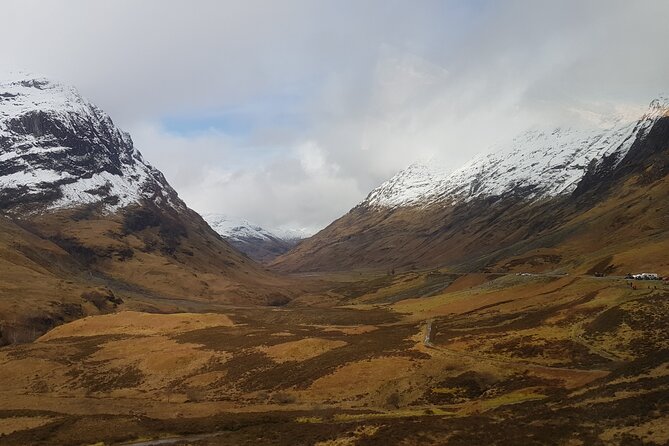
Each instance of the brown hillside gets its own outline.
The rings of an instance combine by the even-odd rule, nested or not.
[[[83,316],[117,311],[124,308],[136,308],[151,311],[199,311],[212,305],[229,304],[284,305],[299,291],[289,281],[267,272],[254,262],[233,249],[212,230],[198,215],[191,211],[170,212],[153,207],[136,207],[114,215],[106,215],[79,209],[42,214],[28,220],[18,220],[0,216],[0,326],[2,343],[14,343],[32,339],[54,326]]]

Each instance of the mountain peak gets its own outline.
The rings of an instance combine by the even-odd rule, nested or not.
[[[438,185],[441,178],[445,177],[447,173],[446,169],[441,167],[424,163],[414,163],[394,176],[372,191],[361,204],[373,207],[386,207],[390,208],[414,205],[431,197],[436,185]]]
[[[218,213],[206,213],[201,215],[210,225],[215,231],[225,238],[233,240],[247,240],[252,239],[265,240],[274,239],[286,241],[298,241],[313,235],[313,231],[303,228],[264,228],[245,219]]]
[[[653,99],[650,103],[649,107],[651,108],[656,107],[660,107],[665,108],[669,107],[669,94],[665,93],[662,93],[657,95],[657,97]]]
[[[656,117],[665,116],[669,115],[669,95],[663,94],[654,99],[650,102],[648,111],[647,116],[652,117]]]
[[[145,162],[134,146],[130,136],[116,127],[110,117],[96,106],[84,99],[75,88],[41,77],[23,74],[14,79],[0,81],[0,210],[8,210],[19,207],[33,211],[73,207],[99,203],[105,211],[114,211],[146,199],[158,204],[179,208],[183,207],[175,192],[167,183],[161,173]]]
[[[286,252],[303,239],[311,236],[313,232],[303,229],[284,229],[278,228],[266,229],[247,220],[233,217],[224,214],[211,213],[201,215],[214,230],[236,248],[255,260],[262,261],[268,261]]]
[[[65,113],[77,110],[89,105],[81,96],[76,88],[49,79],[44,77],[21,73],[16,78],[0,80],[0,118],[7,119],[21,115],[33,110],[37,110],[49,113],[60,112]]]

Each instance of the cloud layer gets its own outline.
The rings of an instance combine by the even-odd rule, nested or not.
[[[664,47],[669,40],[668,1],[420,1],[203,1],[118,1],[110,2],[5,0],[0,31],[1,68],[35,71],[78,86],[83,94],[109,112],[118,124],[130,132],[147,159],[160,168],[190,206],[200,211],[233,214],[267,226],[322,227],[360,201],[375,186],[411,162],[431,159],[455,168],[483,149],[531,125],[592,120],[598,113],[639,108],[660,92],[669,92],[669,61]]]

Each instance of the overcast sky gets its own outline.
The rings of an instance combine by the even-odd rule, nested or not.
[[[669,1],[538,1],[468,0],[454,1],[330,0],[205,1],[201,0],[56,1],[0,0],[0,69],[36,72],[78,87],[82,94],[108,112],[119,126],[131,133],[138,149],[163,172],[182,197],[195,210],[239,216],[268,227],[323,227],[363,199],[370,190],[412,162],[430,160],[456,169],[474,154],[531,126],[574,122],[617,110],[638,109],[660,93],[669,91]]]

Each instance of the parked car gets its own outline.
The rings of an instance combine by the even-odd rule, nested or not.
[[[661,278],[658,274],[654,273],[639,273],[637,274],[629,274],[625,277],[628,279],[639,280],[661,280]]]

